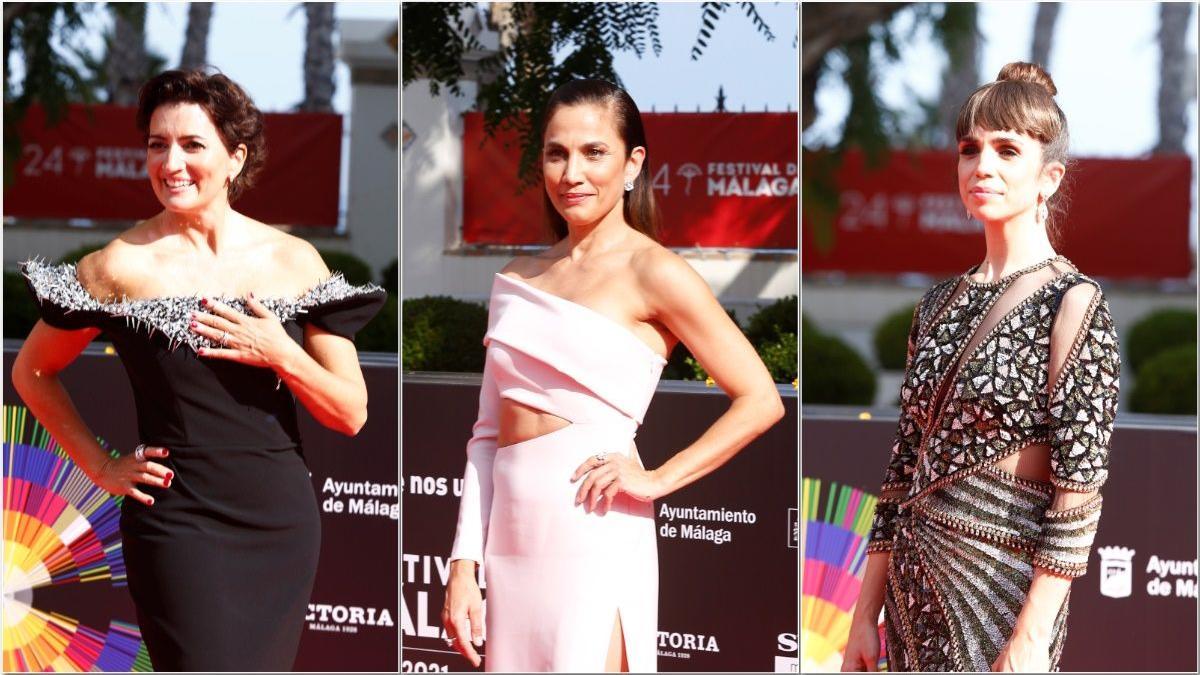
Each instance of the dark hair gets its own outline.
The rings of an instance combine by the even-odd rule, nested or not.
[[[266,160],[266,150],[263,115],[242,88],[225,75],[219,73],[210,75],[200,70],[167,70],[148,80],[140,89],[136,117],[137,127],[147,138],[152,114],[159,106],[176,103],[193,103],[201,107],[213,122],[227,151],[231,153],[242,143],[247,147],[245,162],[239,174],[231,180],[228,189],[228,198],[231,203],[253,185]]]
[[[1058,162],[1069,167],[1068,147],[1069,137],[1066,116],[1053,99],[1058,91],[1050,75],[1039,65],[1025,62],[1012,62],[1002,68],[995,81],[981,86],[970,95],[960,110],[956,124],[956,139],[961,140],[978,127],[992,131],[1013,131],[1027,135],[1040,141],[1042,145],[1043,163]],[[1060,184],[1060,189],[1046,201],[1050,214],[1046,223],[1047,233],[1053,245],[1057,247],[1061,238],[1061,226],[1057,216],[1066,210],[1065,184]]]
[[[648,147],[641,117],[636,104],[625,90],[607,81],[598,79],[576,79],[560,86],[551,94],[546,106],[538,141],[542,142],[549,121],[559,107],[588,104],[602,106],[613,113],[617,132],[624,142],[627,159],[634,147],[640,146],[647,149],[647,157],[643,160],[640,173],[634,178],[634,188],[625,195],[623,206],[623,217],[634,229],[656,240],[660,219],[653,192]],[[548,194],[543,193],[545,212],[551,229],[558,241],[568,235],[566,220],[556,210]]]

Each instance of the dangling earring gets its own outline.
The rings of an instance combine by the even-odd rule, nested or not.
[[[632,180],[626,180],[624,183],[624,190],[627,192],[632,191],[634,187],[634,184]]]
[[[1043,195],[1039,194],[1039,203],[1037,211],[1037,222],[1040,224],[1045,224],[1048,219],[1048,209],[1046,201]]]

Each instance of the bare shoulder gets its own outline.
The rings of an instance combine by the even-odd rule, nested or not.
[[[76,265],[77,278],[90,295],[102,301],[114,300],[126,296],[136,296],[143,284],[150,280],[150,270],[154,268],[152,255],[146,249],[146,222],[142,221],[120,234],[103,247],[84,256]]]
[[[297,291],[305,290],[328,278],[331,272],[318,251],[310,242],[272,227],[263,225],[271,231],[266,234],[272,253],[273,266],[277,273],[287,277],[288,285],[294,285]]]
[[[516,256],[511,260],[500,270],[500,274],[512,276],[528,276],[532,268],[530,256]]]
[[[551,265],[553,261],[562,256],[562,244],[561,242],[535,255],[528,255],[516,256],[501,269],[500,274],[520,277],[524,279],[538,275]]]
[[[703,278],[678,254],[652,241],[649,245],[640,247],[631,257],[630,262],[635,277],[649,303],[659,308],[687,304],[701,298],[712,297],[713,293]]]

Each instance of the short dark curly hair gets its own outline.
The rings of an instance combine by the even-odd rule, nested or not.
[[[163,105],[177,103],[193,103],[205,110],[216,128],[227,151],[231,153],[242,143],[248,148],[242,171],[229,183],[228,198],[231,203],[252,186],[265,163],[267,154],[263,115],[243,89],[231,79],[221,73],[209,74],[200,70],[167,70],[148,80],[140,89],[136,119],[137,127],[148,141],[151,117],[156,109]]]

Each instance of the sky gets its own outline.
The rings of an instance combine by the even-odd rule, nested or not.
[[[745,14],[734,5],[719,20],[707,50],[697,62],[689,58],[701,24],[701,4],[694,2],[663,2],[659,4],[659,29],[663,52],[658,58],[650,52],[640,60],[632,52],[615,55],[617,73],[642,109],[713,110],[719,85],[724,87],[727,109],[794,111],[799,110],[797,37],[799,14],[797,2],[758,2],[758,12],[776,37],[772,42],[759,34]],[[218,3],[214,7],[208,47],[208,61],[245,87],[258,106],[265,111],[290,110],[303,96],[302,66],[305,17],[296,2]],[[167,58],[169,66],[177,65],[185,32],[188,2],[154,2],[148,7],[147,40],[149,49]],[[336,2],[336,17],[398,20],[399,2]],[[349,110],[349,74],[346,66],[338,64],[334,108],[343,113]],[[89,15],[90,34],[86,43],[98,52],[102,31],[108,23],[107,12],[94,12]]]
[[[208,61],[243,86],[259,108],[267,112],[289,112],[303,97],[303,64],[305,15],[297,2],[216,2],[212,16],[208,45]],[[188,2],[148,2],[146,37],[148,50],[166,58],[168,68],[178,67],[187,23]],[[363,18],[398,21],[399,5],[395,2],[336,2],[335,18]],[[88,30],[83,35],[83,45],[98,55],[102,49],[102,34],[111,22],[107,12],[94,10],[83,15]],[[348,112],[350,102],[349,69],[339,61],[335,73],[334,109],[342,113]],[[17,81],[23,76],[23,64],[14,59],[12,74]]]
[[[1159,6],[1153,2],[1068,2],[1061,5],[1047,68],[1059,92],[1055,98],[1069,121],[1071,156],[1078,157],[1134,158],[1147,155],[1158,139],[1157,106],[1159,53],[1157,39]],[[983,37],[979,84],[993,80],[1006,62],[1030,60],[1036,2],[994,2],[980,4],[979,24]],[[912,104],[914,92],[925,98],[936,97],[947,56],[933,45],[928,30],[919,33],[911,44],[900,47],[902,60],[880,70],[880,96],[891,108],[902,109]],[[848,91],[837,75],[826,74],[818,84],[816,99],[820,115],[804,134],[804,146],[825,144],[838,139],[849,105]],[[1183,145],[1193,161],[1193,183],[1200,174],[1200,165],[1197,161],[1197,100],[1193,97],[1188,109],[1189,130]],[[1194,189],[1189,244],[1196,251],[1200,236],[1196,224],[1199,207]],[[1197,52],[1197,10],[1193,11],[1186,40],[1194,62]],[[903,35],[912,21],[903,11],[905,22],[896,24]]]
[[[299,2],[217,2],[214,7],[210,25],[207,60],[241,85],[264,113],[291,111],[303,98],[303,67],[305,16]],[[146,32],[147,50],[166,58],[167,67],[178,67],[187,23],[188,2],[153,2],[148,5]],[[334,110],[343,114],[343,148],[338,232],[343,230],[348,190],[348,137],[350,125],[350,69],[339,60],[335,69]],[[336,19],[374,19],[398,22],[399,4],[395,2],[338,2],[334,5]],[[84,45],[99,55],[103,45],[102,36],[111,21],[106,11],[85,12],[86,33],[83,38]],[[23,78],[23,65],[18,61],[12,64],[13,78]],[[335,56],[339,40],[334,36]]]
[[[1144,154],[1157,142],[1156,102],[1158,82],[1158,4],[1146,2],[1064,3],[1058,18],[1054,44],[1047,67],[1060,93],[1055,97],[1070,123],[1072,152],[1077,156],[1106,157],[1134,157]],[[1026,2],[982,3],[979,23],[983,36],[980,83],[993,80],[1004,64],[1030,58],[1036,3]],[[936,96],[946,56],[933,46],[926,31],[907,47],[901,47],[902,61],[881,70],[880,95],[890,106],[903,106],[912,100],[909,89],[925,97]],[[849,104],[848,93],[838,77],[827,75],[819,84],[816,98],[821,114],[805,134],[805,144],[837,139]],[[1190,133],[1184,144],[1195,159],[1197,140],[1197,107],[1194,99],[1190,107]],[[1194,9],[1187,40],[1194,55],[1197,49],[1196,13]]]
[[[208,61],[246,88],[261,110],[274,112],[288,111],[303,98],[303,64],[305,15],[298,2],[261,2],[257,3],[216,3],[213,12],[208,49]],[[147,42],[150,49],[166,56],[173,67],[179,63],[187,20],[187,3],[167,3],[155,2],[148,7]],[[398,2],[336,2],[335,18],[365,18],[398,21],[399,7]],[[334,108],[339,112],[348,112],[350,102],[349,69],[339,62],[336,71]],[[267,34],[263,27],[272,27]]]
[[[661,2],[658,25],[663,50],[657,59],[650,50],[641,60],[632,53],[619,53],[614,60],[615,70],[641,110],[672,111],[677,104],[680,111],[715,110],[718,87],[724,87],[727,110],[735,110],[783,112],[799,110],[799,52],[796,43],[799,15],[797,2],[758,2],[755,7],[775,37],[771,42],[756,31],[753,24],[740,9],[731,5],[717,23],[708,47],[696,62],[689,57],[701,26],[701,4],[692,2]]]

